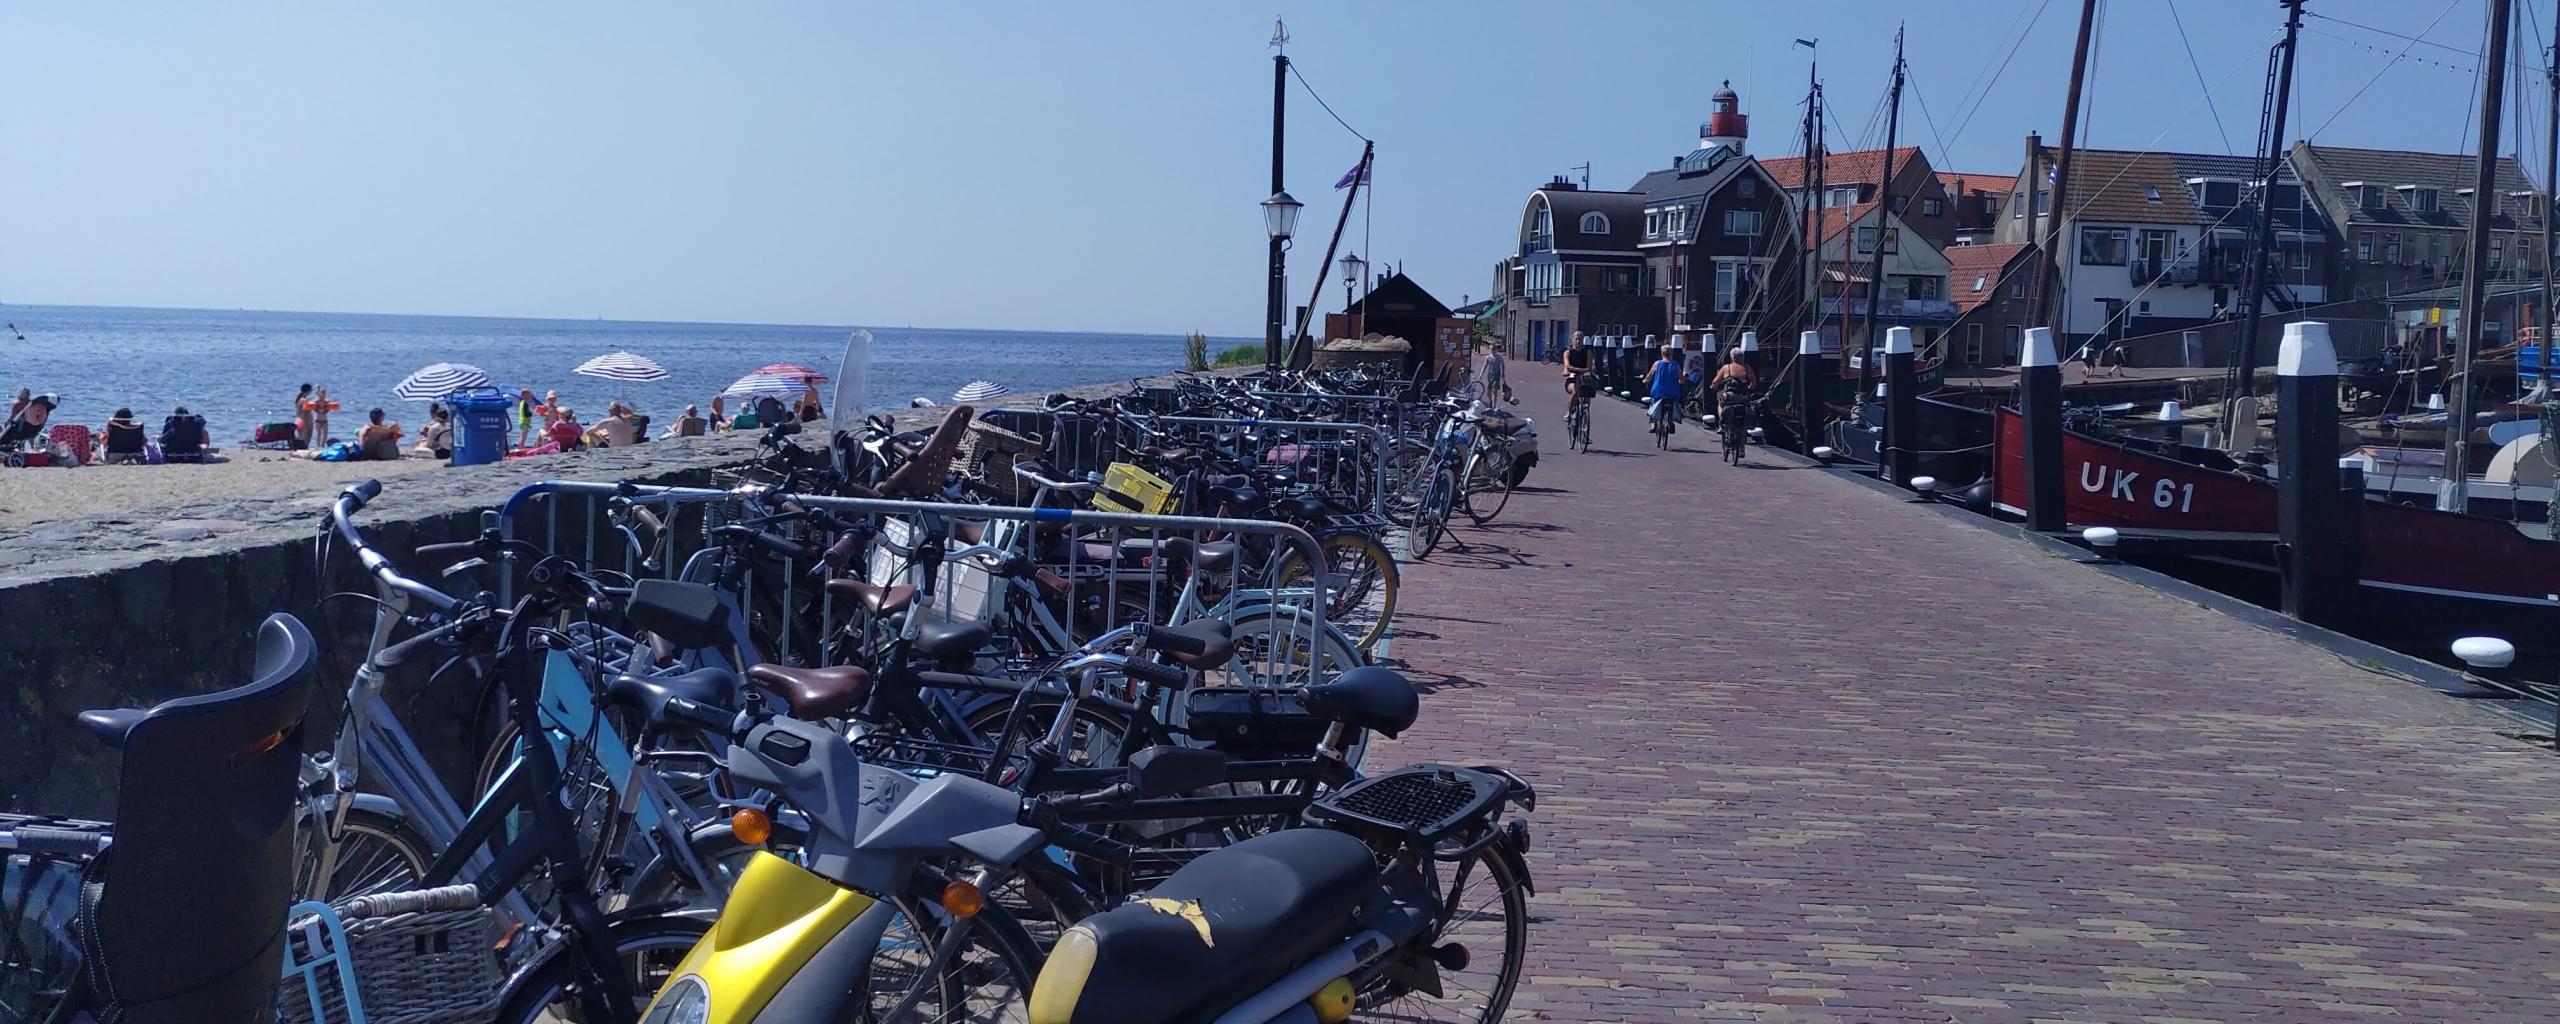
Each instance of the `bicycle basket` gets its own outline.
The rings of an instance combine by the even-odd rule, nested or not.
[[[1148,515],[1163,515],[1172,504],[1174,484],[1132,463],[1114,462],[1106,468],[1101,487],[1092,497],[1093,506],[1100,511]]]
[[[1356,782],[1313,803],[1306,812],[1309,818],[1357,832],[1401,836],[1418,845],[1432,845],[1470,825],[1484,825],[1513,788],[1509,781],[1479,770],[1432,764],[1418,764]]]
[[[367,1024],[485,1024],[495,1017],[504,979],[495,951],[494,923],[475,885],[465,884],[440,888],[359,896],[337,906],[347,946],[343,952],[354,962],[360,1003]],[[333,1024],[350,1019],[345,993],[333,985],[320,986],[317,1006],[301,985],[280,986],[277,1009],[288,1024]],[[305,935],[315,931],[316,916],[292,921],[288,934]]]
[[[1595,380],[1587,376],[1578,380],[1575,386],[1579,396],[1585,399],[1595,397],[1599,392],[1601,385]]]

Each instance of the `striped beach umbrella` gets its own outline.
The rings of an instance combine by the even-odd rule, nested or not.
[[[785,399],[796,398],[805,393],[806,385],[800,379],[760,372],[748,373],[720,393],[725,397],[759,398],[768,396]]]
[[[490,386],[492,380],[487,374],[475,366],[457,363],[438,363],[420,369],[402,380],[394,389],[396,397],[410,401],[437,401],[460,389]]]
[[[622,382],[652,382],[666,379],[669,375],[667,370],[648,358],[628,352],[616,352],[593,358],[578,366],[573,373]]]
[[[954,392],[952,402],[956,404],[981,402],[1009,394],[1011,389],[1003,385],[982,379],[973,381]]]
[[[827,374],[813,368],[789,363],[776,363],[759,368],[753,373],[791,378],[796,381],[819,382],[827,381],[831,379]]]

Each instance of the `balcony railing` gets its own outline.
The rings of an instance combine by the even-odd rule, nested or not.
[[[1955,304],[1951,300],[1935,299],[1886,298],[1875,305],[1875,316],[1924,323],[1950,323],[1957,315]],[[1820,302],[1821,313],[1826,316],[1846,315],[1863,316],[1868,312],[1868,301],[1862,297],[1824,296]]]

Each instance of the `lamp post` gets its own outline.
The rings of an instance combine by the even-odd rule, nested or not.
[[[1345,292],[1345,308],[1346,322],[1351,319],[1355,288],[1362,279],[1367,264],[1357,253],[1348,253],[1338,262],[1342,269]],[[1360,329],[1361,325],[1351,325],[1356,335],[1365,335],[1365,331]]]
[[[1282,190],[1276,191],[1260,204],[1263,210],[1269,242],[1269,277],[1266,293],[1266,371],[1276,370],[1281,356],[1281,339],[1286,298],[1285,271],[1285,254],[1299,214],[1304,206]]]

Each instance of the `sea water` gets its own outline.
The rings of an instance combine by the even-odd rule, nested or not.
[[[782,361],[834,373],[851,327],[10,305],[1,305],[0,368],[0,398],[22,387],[61,396],[56,422],[101,424],[122,406],[153,425],[179,403],[206,417],[218,445],[244,438],[261,422],[288,420],[298,384],[319,384],[340,407],[332,430],[347,435],[373,406],[412,427],[425,418],[425,402],[403,402],[392,391],[400,380],[428,363],[455,362],[478,366],[507,390],[558,391],[562,402],[591,422],[616,398],[630,401],[660,424],[669,424],[686,403],[702,405],[746,372]],[[914,396],[946,401],[960,386],[982,378],[1025,391],[1120,381],[1178,370],[1185,356],[1179,336],[1025,331],[873,327],[873,406],[905,407]],[[621,350],[646,356],[668,369],[669,379],[652,383],[621,383],[574,375],[571,369],[593,357]],[[1212,352],[1243,339],[1211,339]]]

